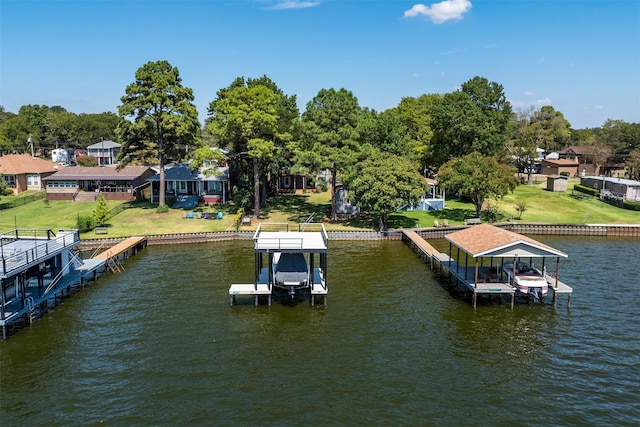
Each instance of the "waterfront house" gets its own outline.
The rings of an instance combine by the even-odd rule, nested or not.
[[[221,203],[225,203],[229,191],[228,187],[229,169],[225,166],[222,167],[210,165],[206,165],[202,167],[193,169],[186,163],[182,163],[174,166],[165,170],[165,197],[169,197],[174,198],[178,201],[186,201],[189,206],[202,202],[209,205]],[[151,185],[151,199],[152,203],[159,203],[160,179],[160,175],[156,174],[146,179]]]
[[[11,154],[9,155],[0,156],[0,174],[2,174],[2,180],[7,183],[8,187],[13,190],[15,195],[27,190],[43,190],[43,179],[65,168],[53,162],[35,157],[25,154]]]
[[[279,177],[278,182],[278,191],[286,193],[301,193],[307,191],[314,191],[316,187],[313,179],[303,175],[292,174],[287,171],[283,171]]]
[[[150,185],[146,180],[155,174],[152,168],[145,166],[126,166],[119,169],[115,167],[86,167],[77,166],[66,168],[44,179],[46,186],[46,198],[50,200],[95,201],[100,193],[108,200],[124,200],[139,201],[146,199],[145,190]]]
[[[86,148],[87,154],[91,156],[96,158],[98,162],[98,166],[112,165],[116,164],[116,160],[118,155],[120,151],[121,144],[109,140],[107,141],[102,141],[98,143],[90,145]]]

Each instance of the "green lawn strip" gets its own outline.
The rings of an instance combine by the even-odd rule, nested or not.
[[[517,220],[516,202],[523,201],[528,205],[519,222],[575,224],[592,223],[640,223],[640,212],[621,209],[611,206],[596,199],[582,200],[571,197],[572,181],[567,192],[550,192],[538,185],[530,186],[522,185],[498,202],[498,221]],[[191,210],[173,209],[161,214],[156,213],[156,206],[148,203],[137,203],[108,220],[108,235],[96,235],[93,231],[82,234],[81,238],[111,237],[179,233],[227,231],[235,230],[235,217],[238,208],[232,204],[208,207],[200,205],[194,212],[216,214],[219,210],[223,212],[223,220],[187,219],[182,217]],[[329,192],[279,195],[268,199],[267,206],[261,210],[261,221],[289,223],[293,225],[306,220],[312,215],[311,222],[323,222],[328,230],[370,230],[378,228],[378,219],[365,214],[355,218],[343,219],[336,223],[329,223],[330,203]],[[39,200],[28,204],[0,211],[0,231],[7,231],[16,228],[49,228],[56,230],[63,228],[75,228],[78,215],[92,216],[96,203]],[[437,219],[441,225],[445,219],[452,225],[462,225],[465,219],[475,217],[475,209],[471,203],[459,200],[447,200],[446,209],[438,211],[401,211],[390,214],[389,221],[390,228],[432,227]],[[239,226],[240,230],[251,231],[258,227],[255,221],[249,226]],[[121,202],[108,201],[111,209]]]

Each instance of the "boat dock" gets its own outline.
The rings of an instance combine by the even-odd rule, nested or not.
[[[92,259],[101,260],[110,268],[112,272],[120,272],[122,269],[120,260],[128,258],[147,246],[147,240],[146,236],[132,236],[120,242],[106,250],[92,257]]]
[[[230,306],[235,305],[237,296],[253,296],[256,307],[261,297],[266,297],[268,305],[271,305],[273,293],[278,289],[288,292],[293,301],[297,293],[308,293],[312,307],[319,299],[326,307],[328,290],[326,279],[326,272],[328,241],[326,231],[323,224],[308,223],[298,224],[297,230],[290,231],[288,223],[261,223],[254,234],[255,280],[253,284],[232,284],[229,289]],[[278,265],[285,263],[280,261],[284,254],[303,254],[306,265],[303,270],[297,270],[288,274],[298,274],[303,280],[296,285],[284,284],[278,280]]]
[[[522,258],[567,257],[563,253],[519,234],[497,228],[490,225],[473,226],[456,232],[445,238],[450,241],[449,254],[438,251],[416,232],[412,230],[402,230],[402,238],[421,258],[430,263],[430,267],[445,273],[465,290],[472,293],[472,306],[476,308],[478,295],[503,295],[509,297],[512,309],[514,305],[515,296],[519,294],[515,285],[506,278],[498,264],[494,262],[497,258],[501,259]],[[569,308],[572,288],[559,280],[557,272],[555,276],[545,273],[544,277],[548,284],[548,292],[553,295],[553,305],[556,306],[558,295],[567,294]],[[469,256],[474,263],[469,265]],[[459,259],[464,255],[464,263]],[[456,259],[452,258],[455,252]]]
[[[127,257],[146,245],[146,237],[129,238],[98,255],[89,259],[81,259],[78,250],[80,243],[78,230],[61,230],[54,232],[49,229],[17,229],[0,234],[0,325],[3,340],[12,331],[33,323],[37,318],[41,317],[63,300],[84,287],[87,281],[95,280],[108,266],[113,271],[121,271],[119,260]]]

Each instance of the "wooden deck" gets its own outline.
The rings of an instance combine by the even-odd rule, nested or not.
[[[99,259],[107,259],[115,257],[123,253],[140,244],[146,245],[147,240],[146,236],[134,236],[126,239],[92,258]]]

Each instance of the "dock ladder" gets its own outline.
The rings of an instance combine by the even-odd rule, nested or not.
[[[117,258],[118,257],[110,257],[106,259],[106,263],[107,265],[113,273],[119,273],[124,270],[124,268],[119,262]]]
[[[36,315],[35,310],[35,306],[34,301],[32,296],[28,296],[30,297],[25,298],[25,303],[28,309],[29,319],[29,324],[33,324],[35,320]]]

